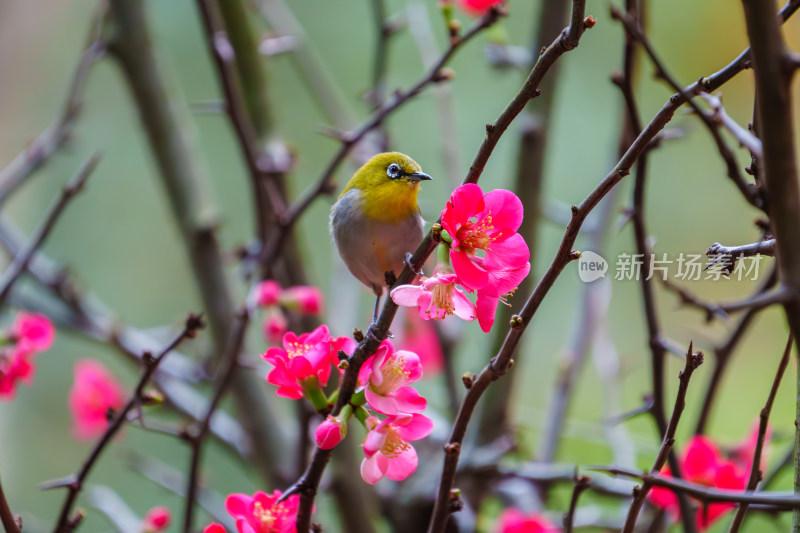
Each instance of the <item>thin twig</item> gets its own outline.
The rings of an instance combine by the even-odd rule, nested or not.
[[[663,438],[662,444],[651,469],[651,474],[657,474],[666,463],[672,451],[678,424],[685,406],[685,399],[691,377],[695,369],[703,363],[703,352],[692,352],[691,342],[686,355],[685,369],[679,374],[680,383],[671,417]],[[641,508],[645,501],[652,485],[645,481],[642,486],[634,489],[634,498],[629,510],[627,518],[622,533],[632,533]]]
[[[563,518],[564,533],[572,533],[573,527],[574,517],[579,497],[581,493],[590,487],[591,483],[591,478],[587,476],[578,476],[576,472],[574,479],[575,484],[573,490],[568,511]]]
[[[712,119],[726,128],[739,143],[750,151],[753,157],[759,159],[763,157],[763,152],[761,140],[750,132],[743,128],[726,113],[720,98],[717,96],[702,92],[699,96],[712,108],[713,112]]]
[[[769,418],[774,401],[784,373],[788,365],[792,346],[792,337],[790,336],[788,340],[770,389],[768,397],[764,407],[761,411],[759,417],[759,426],[750,474],[748,482],[746,486],[746,490],[751,491],[755,491],[763,475],[761,468],[761,459],[769,422]],[[747,504],[742,504],[737,510],[736,514],[730,528],[730,533],[734,533],[738,532],[744,519],[748,509]]]
[[[22,533],[21,523],[18,523],[19,519],[16,515],[13,514],[4,493],[1,482],[0,484],[0,523],[2,523],[6,533]]]
[[[193,338],[198,330],[205,326],[200,316],[193,314],[189,314],[185,322],[184,328],[174,340],[156,356],[143,356],[144,366],[144,371],[132,395],[124,407],[113,418],[102,436],[92,449],[77,474],[70,476],[69,481],[58,486],[65,486],[68,492],[60,510],[59,518],[55,527],[55,533],[68,533],[74,529],[75,525],[70,516],[71,510],[92,468],[114,436],[124,426],[129,412],[140,404],[144,390],[163,359],[168,354],[184,340],[188,338]]]
[[[105,54],[105,43],[100,37],[102,24],[106,14],[106,2],[100,1],[95,8],[90,25],[88,44],[81,56],[73,74],[65,101],[59,115],[51,125],[35,139],[0,172],[0,205],[4,204],[17,187],[22,184],[29,175],[47,161],[69,138],[80,110],[84,90],[91,67]]]
[[[220,358],[224,366],[216,382],[213,395],[203,416],[198,425],[193,431],[187,431],[188,438],[191,446],[191,456],[189,473],[187,477],[186,500],[184,512],[183,532],[188,533],[192,532],[192,521],[199,480],[199,472],[202,447],[209,432],[211,419],[225,393],[232,383],[237,367],[237,362],[242,349],[249,320],[249,312],[247,308],[243,308],[237,315],[237,323],[232,334],[229,347],[225,355]]]
[[[49,234],[66,206],[72,198],[81,191],[86,181],[96,167],[99,160],[99,154],[97,152],[85,160],[76,173],[63,188],[58,198],[53,201],[27,243],[14,257],[11,263],[0,276],[0,306],[5,301],[13,285],[21,274],[25,271],[33,255],[42,244]]]
[[[651,486],[664,487],[676,492],[681,492],[706,503],[725,502],[767,505],[785,509],[800,509],[800,498],[790,493],[740,491],[716,489],[667,476],[617,467],[589,467],[588,469],[607,473],[611,475],[639,479]]]

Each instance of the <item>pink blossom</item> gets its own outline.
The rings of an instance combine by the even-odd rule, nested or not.
[[[299,502],[299,495],[294,494],[282,502],[278,502],[282,495],[281,491],[275,490],[271,496],[258,490],[252,497],[245,494],[231,494],[226,498],[225,505],[227,511],[236,521],[236,526],[239,533],[296,533],[295,521]]]
[[[274,366],[266,378],[268,382],[279,387],[276,393],[280,396],[298,400],[303,397],[303,386],[316,388],[326,385],[330,376],[332,365],[338,365],[337,353],[340,349],[351,354],[356,344],[352,339],[343,337],[332,338],[326,325],[321,325],[313,331],[299,336],[289,331],[283,338],[282,347],[269,348],[261,357]]]
[[[456,285],[460,280],[453,272],[435,272],[431,278],[422,276],[420,285],[402,285],[393,289],[390,294],[396,304],[409,307],[418,307],[419,316],[424,319],[441,319],[454,314],[465,321],[473,321],[477,316],[476,307]]]
[[[256,290],[258,297],[258,305],[262,307],[276,306],[279,302],[282,291],[280,284],[274,280],[264,280],[257,286]]]
[[[422,375],[422,367],[416,354],[406,351],[394,351],[390,345],[382,344],[376,352],[372,362],[370,375],[365,390],[366,399],[372,409],[380,413],[390,415],[396,415],[400,413],[419,413],[425,409],[427,402],[410,384],[420,379]]]
[[[3,347],[0,353],[0,399],[9,401],[14,398],[16,385],[19,380],[24,384],[30,386],[32,383],[35,371],[32,358],[34,353],[26,343],[20,343]]]
[[[326,419],[318,425],[315,431],[315,442],[320,449],[333,449],[346,436],[347,430],[347,425],[346,420],[328,415]]]
[[[688,443],[683,454],[680,458],[681,473],[684,479],[689,482],[715,488],[731,490],[745,490],[747,480],[746,471],[734,461],[725,459],[721,454],[713,441],[705,436],[695,436]],[[709,504],[706,509],[700,508],[695,515],[697,530],[703,531],[709,528],[712,524],[729,510],[735,507],[735,503],[725,502]],[[670,489],[655,486],[648,495],[651,502],[657,507],[665,510],[671,514],[676,521],[680,518],[680,511],[677,498]],[[671,476],[671,470],[666,466],[660,474],[664,476]]]
[[[221,524],[217,523],[211,523],[204,528],[203,533],[226,533],[225,529]]]
[[[490,331],[495,319],[497,306],[499,302],[507,303],[506,298],[514,292],[519,284],[528,274],[530,270],[530,263],[526,263],[517,269],[495,269],[491,267],[491,261],[487,258],[478,261],[482,266],[487,267],[490,281],[483,289],[477,290],[477,298],[476,307],[479,324],[484,333]]]
[[[494,530],[495,533],[539,533],[558,532],[562,529],[555,526],[543,516],[536,513],[526,514],[515,508],[506,508],[500,515]]]
[[[323,305],[323,297],[322,292],[318,287],[310,286],[294,286],[285,290],[281,296],[281,303],[290,309],[297,309],[301,314],[308,315],[317,315],[321,313]]]
[[[392,416],[380,421],[375,417],[369,417],[366,424],[370,429],[363,443],[363,448],[365,456],[361,465],[361,475],[365,482],[373,485],[385,476],[396,481],[403,481],[416,470],[418,459],[416,451],[408,442],[423,438],[430,434],[433,428],[432,420],[420,414],[403,414]]]
[[[288,328],[288,322],[282,311],[278,307],[273,307],[268,310],[263,322],[262,328],[264,336],[268,343],[272,344],[276,344],[280,343]]]
[[[109,410],[117,410],[122,407],[124,400],[122,389],[104,365],[95,360],[87,359],[81,359],[74,366],[74,381],[69,394],[69,407],[73,417],[73,435],[80,440],[86,440],[103,433],[108,425],[107,417]]]
[[[444,357],[442,346],[433,323],[422,319],[414,312],[410,312],[405,315],[402,330],[402,336],[398,344],[402,345],[405,350],[413,352],[418,355],[424,371],[424,377],[429,379],[440,374],[444,366]]]
[[[144,517],[142,524],[142,531],[145,533],[158,533],[165,530],[169,527],[171,520],[171,514],[168,508],[160,505],[149,510]]]
[[[474,15],[481,15],[487,12],[492,6],[500,4],[504,0],[459,0],[459,6],[465,11]]]
[[[55,330],[49,319],[45,315],[34,313],[29,313],[22,311],[17,314],[12,327],[12,336],[20,343],[26,343],[33,351],[44,351],[49,349],[52,345],[55,335]]]

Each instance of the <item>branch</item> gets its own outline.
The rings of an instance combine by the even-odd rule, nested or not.
[[[667,488],[677,493],[684,493],[705,503],[726,502],[755,504],[772,506],[782,509],[800,508],[800,498],[792,494],[775,492],[763,493],[748,491],[720,490],[674,478],[661,476],[657,474],[643,472],[617,467],[591,467],[590,469],[618,476],[639,479],[651,486],[655,486]]]
[[[0,485],[0,523],[2,523],[6,533],[22,533],[22,526],[20,518],[13,514],[7,501],[1,483]]]
[[[144,371],[134,392],[124,407],[115,415],[102,436],[92,449],[89,455],[84,461],[78,473],[69,477],[67,484],[56,484],[49,487],[64,486],[68,489],[67,495],[62,505],[58,521],[55,528],[55,533],[70,533],[76,526],[75,519],[69,516],[72,508],[92,468],[106,447],[125,423],[128,413],[140,404],[145,387],[157,369],[164,357],[181,343],[185,338],[193,338],[198,330],[204,328],[204,323],[199,315],[189,314],[185,322],[183,331],[156,357],[143,355]]]
[[[186,499],[183,527],[184,533],[190,533],[192,529],[192,521],[199,477],[200,458],[203,444],[209,432],[211,419],[227,389],[231,386],[249,322],[249,314],[248,309],[244,308],[237,315],[238,321],[230,342],[230,346],[224,356],[220,358],[224,366],[216,382],[213,395],[198,427],[192,432],[187,431],[187,436],[192,449],[189,474],[187,478]]]
[[[702,92],[699,96],[710,105],[713,111],[711,118],[714,122],[719,124],[729,131],[732,135],[741,145],[749,150],[753,156],[759,159],[763,157],[762,143],[760,139],[742,127],[726,113],[720,98],[717,96]]]
[[[703,363],[703,352],[692,352],[692,344],[690,343],[686,356],[684,369],[679,375],[679,387],[671,417],[658,454],[651,469],[651,474],[657,474],[667,462],[673,448],[677,427],[685,406],[685,399],[691,377],[695,369]],[[642,486],[634,489],[634,499],[632,503],[622,533],[632,533],[642,506],[652,486],[646,480]]]
[[[0,206],[4,204],[17,187],[22,184],[29,175],[47,161],[63,144],[69,138],[80,110],[84,89],[91,68],[105,53],[105,43],[100,37],[102,23],[106,15],[105,2],[100,1],[96,6],[90,25],[88,44],[82,54],[73,74],[67,95],[59,115],[49,127],[35,139],[0,172]]]
[[[11,263],[0,276],[0,305],[5,302],[13,285],[21,274],[25,271],[33,255],[50,233],[62,212],[73,196],[80,192],[99,161],[99,154],[97,152],[85,160],[76,173],[63,188],[59,197],[53,201],[34,232],[24,246],[14,257]]]
[[[590,487],[591,483],[591,478],[587,476],[578,476],[576,472],[574,479],[575,484],[573,490],[568,511],[563,518],[564,533],[572,533],[573,529],[573,522],[578,500],[581,493]]]
[[[755,491],[763,475],[761,468],[761,458],[768,426],[769,418],[776,394],[785,371],[788,365],[792,346],[792,337],[790,336],[787,342],[785,349],[774,378],[766,403],[759,416],[759,427],[749,479],[746,488],[749,491]],[[738,532],[744,519],[748,509],[747,504],[742,504],[737,511],[729,531],[732,533]]]

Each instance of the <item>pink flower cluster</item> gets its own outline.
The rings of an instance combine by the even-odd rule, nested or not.
[[[55,335],[55,330],[48,318],[43,315],[21,311],[17,315],[10,329],[4,336],[4,344],[0,350],[0,400],[12,400],[15,394],[17,382],[21,382],[28,386],[32,384],[35,372],[34,357],[37,353],[48,350],[52,345]]]
[[[457,3],[460,9],[473,16],[477,16],[485,14],[492,6],[500,4],[505,0],[458,0]],[[441,4],[446,5],[450,4],[453,0],[442,0]]]
[[[453,314],[467,321],[477,318],[483,331],[489,331],[494,323],[497,305],[511,295],[530,270],[530,252],[523,238],[517,232],[523,220],[523,202],[513,193],[506,190],[494,190],[484,194],[476,184],[465,184],[455,190],[441,215],[444,240],[449,243],[449,257],[452,267],[439,265],[431,278],[422,277],[420,285],[403,285],[392,290],[391,297],[399,305],[417,307],[422,318],[439,319]],[[474,305],[457,285],[469,292],[478,294]]]
[[[74,381],[69,393],[68,404],[73,420],[72,433],[77,440],[89,440],[105,432],[108,426],[108,420],[109,412],[120,409],[124,404],[125,400],[123,389],[105,366],[96,360],[88,359],[83,359],[76,362],[74,369]]]
[[[270,495],[259,491],[250,496],[246,494],[231,494],[226,498],[225,505],[226,510],[236,521],[236,526],[238,533],[296,533],[295,521],[300,497],[296,494],[279,503],[282,493],[276,490]],[[225,529],[221,524],[213,523],[204,528],[204,533],[225,533]]]
[[[758,424],[746,442],[734,450],[730,457],[725,457],[712,439],[701,435],[694,436],[688,443],[679,459],[682,478],[689,482],[719,489],[736,490],[745,490],[748,481],[758,428]],[[669,488],[654,487],[648,495],[649,501],[655,506],[668,512],[676,522],[680,519],[680,511],[677,498]],[[700,531],[706,530],[729,510],[735,507],[734,503],[723,502],[709,504],[705,509],[698,508],[695,518],[696,528]],[[671,472],[668,466],[661,470],[661,476],[670,476]]]
[[[265,309],[265,316],[262,328],[265,339],[272,344],[278,344],[288,328],[288,322],[285,311],[294,311],[304,315],[318,315],[322,312],[323,304],[323,297],[320,289],[312,286],[295,286],[283,289],[276,280],[265,280],[259,284],[256,290],[259,306]]]
[[[333,338],[326,325],[321,325],[313,331],[299,336],[292,332],[285,333],[281,347],[271,347],[261,357],[274,366],[267,376],[266,381],[277,386],[277,395],[292,399],[300,399],[314,390],[318,391],[328,383],[332,367],[337,367],[339,362],[337,354],[341,350],[350,355],[355,347],[355,341],[345,337]]]

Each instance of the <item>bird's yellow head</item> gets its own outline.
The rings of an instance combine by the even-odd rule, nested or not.
[[[422,171],[420,165],[407,155],[397,152],[386,152],[374,156],[358,170],[348,182],[342,194],[354,189],[361,190],[361,208],[366,216],[377,221],[395,223],[414,215],[418,211],[417,196],[420,186],[420,181],[433,179]]]

